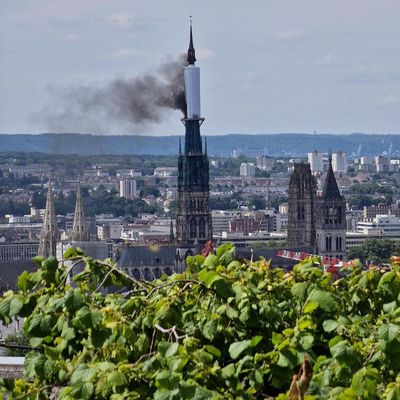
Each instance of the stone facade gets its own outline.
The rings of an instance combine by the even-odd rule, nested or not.
[[[212,240],[212,221],[209,203],[209,163],[206,142],[203,150],[203,145],[200,133],[200,127],[204,119],[197,114],[181,119],[185,126],[185,136],[184,151],[182,154],[180,142],[179,146],[178,171],[178,198],[176,228],[176,239],[180,247],[193,247],[194,245],[203,244],[208,240]],[[187,58],[189,65],[194,65],[196,59],[193,44],[192,31],[190,31],[190,41]],[[185,87],[185,91],[191,88]]]
[[[317,253],[323,256],[334,257],[344,260],[346,253],[346,203],[344,198],[340,193],[333,170],[331,160],[330,160],[327,174],[321,195],[318,199],[318,204],[316,228],[316,246]]]
[[[317,192],[317,184],[315,179],[311,173],[310,164],[301,164],[299,163],[294,165],[294,171],[290,178],[289,187],[288,214],[288,247],[302,247],[315,248],[316,233],[315,228]]]
[[[317,196],[317,183],[311,172],[310,164],[295,164],[293,173],[290,179],[289,188],[288,215],[288,247],[296,247],[311,248],[316,253],[322,256],[336,257],[340,259],[345,258],[346,250],[346,205],[344,197],[340,194],[330,160],[327,175],[323,187],[321,196]]]
[[[49,182],[48,187],[46,206],[43,225],[40,237],[39,248],[38,255],[46,258],[51,257],[56,257],[56,246],[59,239],[59,232],[56,218],[52,188],[51,182]]]

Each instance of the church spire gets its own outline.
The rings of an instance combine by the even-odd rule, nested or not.
[[[71,234],[71,240],[79,242],[89,241],[89,233],[87,229],[84,211],[80,184],[80,180],[78,180],[77,192],[76,197],[76,204],[74,218],[73,228]]]
[[[332,201],[338,201],[342,200],[342,196],[340,193],[334,173],[332,165],[332,161],[331,152],[329,155],[329,164],[326,178],[324,183],[321,197],[323,200]]]
[[[193,42],[192,24],[190,20],[190,37],[188,53],[188,64],[184,69],[185,96],[187,108],[186,116],[182,120],[185,126],[185,140],[183,152],[178,158],[178,199],[175,237],[178,243],[184,243],[188,245],[193,245],[196,238],[198,243],[204,244],[208,240],[212,239],[212,227],[211,214],[209,206],[209,163],[207,154],[203,152],[203,144],[200,132],[200,127],[204,120],[201,115],[200,92],[200,68],[195,65],[196,57]]]
[[[56,256],[56,245],[59,238],[59,233],[57,224],[55,211],[53,194],[51,181],[48,182],[48,188],[46,206],[42,230],[40,236],[39,251],[38,255],[47,258]]]
[[[173,222],[171,218],[170,223],[170,229],[169,240],[172,244],[174,242],[175,238],[173,227]]]
[[[195,50],[193,44],[192,24],[192,18],[190,15],[190,38],[188,52],[187,60],[189,64],[194,64],[196,60],[195,54]]]

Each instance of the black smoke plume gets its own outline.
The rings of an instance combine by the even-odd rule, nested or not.
[[[77,132],[90,131],[96,133],[109,131],[110,126],[124,126],[129,129],[138,126],[142,127],[149,123],[160,123],[168,110],[179,110],[186,116],[186,103],[184,91],[184,81],[183,68],[187,63],[183,54],[176,60],[167,62],[163,64],[153,72],[134,78],[117,78],[102,86],[89,85],[83,86],[74,86],[68,89],[61,90],[56,88],[50,88],[51,106],[49,105],[41,115],[45,120],[50,130],[60,132],[73,131]]]

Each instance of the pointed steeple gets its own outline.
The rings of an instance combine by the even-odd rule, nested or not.
[[[196,60],[195,54],[195,50],[193,44],[192,24],[192,18],[190,15],[190,38],[188,52],[187,60],[189,64],[194,64]]]
[[[70,238],[74,241],[81,242],[89,241],[89,233],[87,229],[84,211],[80,184],[80,180],[78,180],[78,184],[76,198],[76,205],[75,210],[73,227]]]
[[[337,201],[342,200],[342,196],[340,193],[335,176],[333,171],[332,164],[332,158],[330,153],[329,155],[329,164],[326,178],[324,183],[321,197],[323,200],[330,201]]]
[[[170,229],[169,240],[171,243],[174,242],[175,239],[173,227],[173,222],[171,218],[170,223]]]
[[[56,217],[54,203],[51,181],[48,182],[48,188],[46,206],[42,230],[40,236],[39,251],[38,255],[47,258],[56,256],[56,245],[59,238],[59,234]]]

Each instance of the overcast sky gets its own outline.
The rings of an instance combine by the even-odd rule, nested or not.
[[[0,0],[0,133],[36,133],[52,131],[99,132],[117,134],[139,133],[160,135],[183,133],[179,111],[167,111],[160,123],[134,126],[117,120],[91,126],[78,120],[63,121],[64,126],[49,126],[47,113],[62,112],[54,98],[54,93],[67,92],[78,85],[103,86],[117,77],[136,77],[175,57],[188,47],[188,16],[193,15],[195,49],[201,70],[202,112],[206,120],[202,128],[206,134],[304,132],[337,133],[363,132],[372,133],[400,133],[400,0],[394,0],[237,0],[157,0]]]

